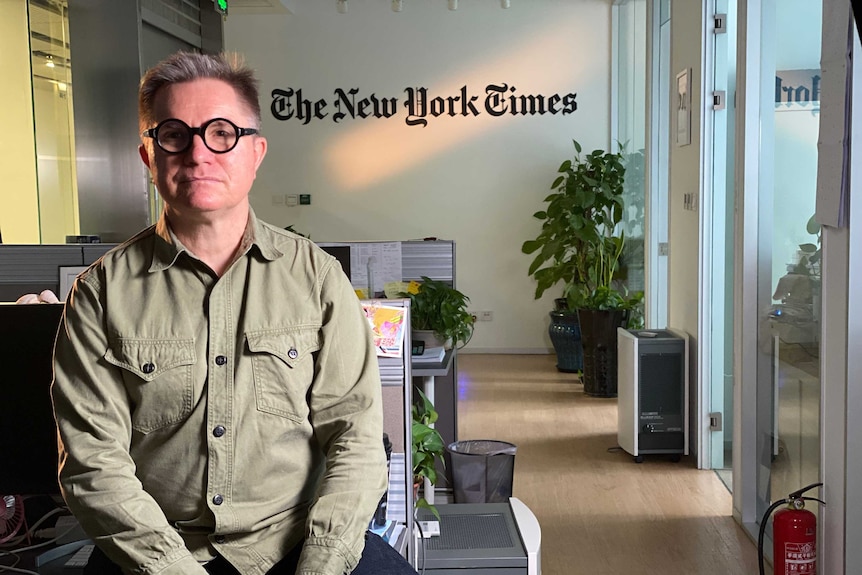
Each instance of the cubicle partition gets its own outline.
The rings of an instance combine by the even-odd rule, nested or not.
[[[0,302],[16,301],[21,295],[40,292],[47,289],[53,291],[62,301],[61,286],[61,277],[65,268],[72,269],[90,265],[115,245],[113,244],[59,244],[55,245],[0,245]]]

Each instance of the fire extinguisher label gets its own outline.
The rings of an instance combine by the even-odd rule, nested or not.
[[[816,549],[814,543],[799,543],[785,542],[785,568],[784,575],[816,575]]]

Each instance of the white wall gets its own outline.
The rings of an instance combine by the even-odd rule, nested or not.
[[[695,339],[698,332],[698,273],[700,257],[699,226],[699,212],[684,209],[684,193],[699,194],[701,161],[700,157],[701,97],[700,87],[702,74],[701,64],[702,42],[701,33],[703,17],[701,2],[672,2],[671,7],[672,12],[671,53],[671,119],[669,218],[669,301],[668,322],[670,326],[684,331]],[[691,69],[689,84],[691,107],[691,144],[677,147],[676,142],[676,74],[687,68]],[[692,358],[691,374],[697,374],[697,353]],[[693,349],[698,349],[696,338],[692,343]]]
[[[495,0],[461,2],[459,11],[447,11],[445,2],[405,2],[402,13],[391,12],[389,0],[349,0],[349,13],[338,15],[334,2],[297,2],[294,15],[230,15],[225,24],[225,48],[243,53],[262,79],[263,129],[270,145],[251,197],[256,213],[276,225],[289,225],[319,241],[401,240],[434,236],[457,241],[457,286],[472,299],[472,309],[494,311],[494,322],[478,324],[474,339],[465,351],[545,352],[550,349],[547,314],[557,293],[548,293],[542,301],[532,299],[536,284],[525,274],[531,258],[520,253],[520,243],[537,235],[540,224],[530,216],[541,208],[560,163],[572,154],[572,137],[589,149],[609,146],[610,4],[607,0],[570,0],[514,1],[507,11]],[[577,111],[572,114],[491,117],[482,107],[485,86],[494,83],[515,86],[520,94],[577,94]],[[428,87],[430,98],[456,96],[463,85],[477,100],[480,116],[430,118],[426,127],[406,125],[403,104],[406,87]],[[400,103],[396,117],[332,121],[334,90],[359,88],[359,96],[396,97]],[[272,89],[301,89],[306,100],[326,99],[329,116],[304,125],[296,119],[277,121],[269,111]],[[312,205],[289,208],[274,204],[273,195],[311,193]]]
[[[5,243],[40,243],[35,146],[30,66],[29,39],[29,29],[27,21],[27,5],[17,0],[0,0],[0,70],[3,80],[0,84],[0,122],[5,134],[0,140],[0,172],[4,182],[0,189],[0,232]]]

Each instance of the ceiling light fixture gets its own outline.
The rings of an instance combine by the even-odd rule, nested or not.
[[[448,0],[448,9],[454,11],[458,9],[458,0]]]
[[[50,68],[54,68],[55,66],[53,59],[53,56],[48,55],[47,57],[46,55],[46,66]]]
[[[501,0],[501,6],[503,9],[507,9],[510,8],[511,4],[511,1],[509,0]]]
[[[393,12],[398,12],[402,11],[403,7],[403,1],[401,0],[392,0],[391,8]]]
[[[347,0],[337,0],[337,9],[338,13],[345,14],[348,12],[348,7]]]

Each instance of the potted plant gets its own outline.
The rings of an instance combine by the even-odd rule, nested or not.
[[[537,238],[523,242],[522,253],[535,255],[528,272],[537,282],[535,298],[539,299],[545,291],[559,283],[563,284],[562,296],[551,316],[577,317],[583,351],[584,391],[592,395],[616,396],[616,328],[624,324],[629,317],[643,317],[640,313],[631,314],[632,309],[638,311],[644,297],[642,291],[630,296],[624,285],[625,269],[623,258],[626,236],[620,225],[624,215],[623,197],[625,170],[623,154],[596,150],[583,155],[581,145],[574,139],[575,157],[563,162],[558,170],[560,174],[551,186],[554,192],[545,198],[546,208],[533,215],[543,223]]]
[[[411,301],[410,315],[413,340],[423,340],[426,347],[462,347],[467,344],[472,336],[474,327],[474,317],[467,309],[468,297],[445,282],[422,276],[422,282],[410,282],[406,293],[402,293],[401,297],[408,297]]]
[[[419,396],[412,406],[412,469],[414,489],[414,497],[418,497],[418,487],[426,478],[433,489],[438,477],[436,464],[439,459],[443,463],[444,445],[442,437],[432,425],[438,420],[438,414],[431,402],[421,390],[415,389]],[[439,520],[439,512],[422,496],[416,500],[416,508],[428,508]]]

